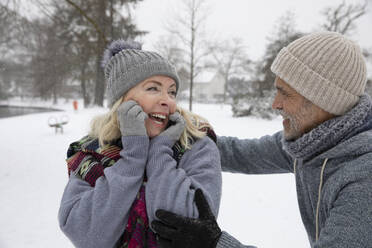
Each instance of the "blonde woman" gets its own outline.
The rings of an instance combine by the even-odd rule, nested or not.
[[[142,50],[138,43],[119,40],[112,43],[106,51],[103,62],[108,88],[107,92],[110,109],[108,113],[93,120],[91,132],[85,137],[69,146],[67,163],[70,177],[62,198],[59,213],[60,228],[76,247],[158,247],[155,235],[149,225],[155,218],[156,209],[165,209],[187,217],[198,218],[198,211],[194,201],[195,190],[199,188],[203,191],[214,215],[217,215],[221,196],[221,180],[220,157],[212,135],[213,131],[206,120],[177,106],[176,97],[179,86],[179,79],[173,65],[156,53]]]

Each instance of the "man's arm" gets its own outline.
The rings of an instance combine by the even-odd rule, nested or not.
[[[249,246],[241,244],[238,240],[226,232],[224,231],[222,231],[222,233],[217,244],[216,248],[257,248],[254,246]]]
[[[282,132],[278,132],[273,135],[264,136],[259,139],[240,139],[233,137],[226,137],[222,136],[217,138],[217,145],[220,152],[222,170],[235,173],[254,174],[288,173],[293,171],[293,161],[287,153],[282,148]]]
[[[162,248],[221,248],[225,247],[234,248],[255,248],[252,246],[244,246],[237,240],[225,232],[221,231],[210,208],[208,203],[200,189],[197,189],[195,193],[195,202],[197,206],[200,218],[196,219],[184,217],[164,210],[157,210],[156,215],[161,221],[156,220],[152,222],[152,227],[158,235],[158,240]]]

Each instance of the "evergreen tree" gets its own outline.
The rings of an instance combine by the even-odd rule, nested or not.
[[[103,102],[105,89],[103,69],[101,67],[101,63],[103,52],[107,45],[111,40],[119,38],[128,39],[134,39],[138,36],[143,35],[147,32],[140,31],[134,23],[131,17],[131,7],[143,0],[111,0],[107,1],[95,0],[65,0],[68,4],[65,10],[67,17],[66,28],[69,32],[72,41],[71,45],[74,46],[75,56],[75,62],[80,63],[78,77],[81,82],[82,93],[86,102],[89,99],[87,90],[87,86],[94,81],[94,105],[103,106]],[[94,58],[94,64],[91,62]]]
[[[104,74],[101,62],[104,50],[110,41],[117,38],[134,39],[138,36],[147,33],[137,29],[131,17],[132,7],[142,0],[111,0],[107,1],[95,0],[67,0],[63,1],[49,0],[49,5],[39,2],[39,8],[45,10],[46,17],[33,21],[34,29],[37,29],[32,44],[33,48],[31,53],[32,61],[30,65],[33,69],[31,74],[35,83],[38,94],[48,98],[52,95],[55,100],[58,95],[63,96],[67,88],[66,83],[76,81],[80,83],[80,93],[84,100],[84,107],[92,103],[99,106],[103,106],[105,90]]]

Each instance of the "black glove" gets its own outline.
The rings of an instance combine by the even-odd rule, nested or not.
[[[199,213],[199,219],[188,218],[163,210],[156,210],[156,216],[161,220],[159,221],[154,220],[152,223],[152,227],[157,234],[158,242],[161,248],[215,248],[222,233],[217,223],[213,214],[210,209],[209,205],[200,189],[197,189],[195,193],[194,200],[197,206]]]

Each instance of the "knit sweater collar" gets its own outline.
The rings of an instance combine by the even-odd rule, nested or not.
[[[357,134],[367,130],[372,129],[372,104],[370,96],[365,94],[360,97],[360,101],[350,111],[345,114],[326,121],[294,141],[286,141],[283,137],[282,141],[284,149],[292,156],[298,159],[309,160],[326,151],[345,140]]]

